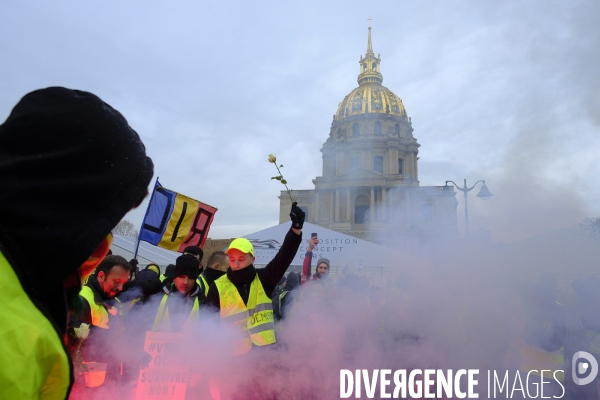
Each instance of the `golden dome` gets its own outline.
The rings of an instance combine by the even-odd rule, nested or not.
[[[376,58],[372,48],[371,32],[371,28],[369,25],[367,51],[365,57],[360,56],[360,73],[358,77],[359,86],[349,93],[339,105],[334,119],[339,120],[349,116],[369,113],[393,115],[407,119],[406,111],[402,103],[401,99],[390,90],[382,85],[383,77],[380,71],[381,60],[378,54]]]
[[[345,97],[338,107],[336,114],[336,121],[346,117],[361,114],[372,113],[387,114],[407,118],[407,114],[401,99],[397,96],[389,89],[379,84],[373,83],[369,84],[362,84]]]

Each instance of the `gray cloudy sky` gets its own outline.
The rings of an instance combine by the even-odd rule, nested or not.
[[[372,16],[374,51],[381,54],[384,84],[402,98],[420,144],[420,184],[442,186],[445,180],[486,179],[494,197],[485,203],[473,197],[470,204],[472,228],[490,228],[496,240],[508,241],[560,227],[574,226],[583,217],[600,215],[600,37],[598,1],[383,1],[291,2],[76,1],[30,2],[3,0],[0,11],[0,120],[4,119],[21,96],[37,88],[58,85],[91,91],[122,112],[142,137],[163,185],[220,208],[210,233],[214,238],[244,235],[277,223],[279,184],[269,178],[276,173],[265,157],[273,151],[285,166],[283,173],[293,189],[312,189],[311,180],[321,172],[320,148],[328,135],[332,116],[343,97],[357,86],[358,58],[366,49],[367,17]],[[127,217],[139,225],[145,209],[144,205]],[[459,227],[462,222],[462,199],[459,195]]]

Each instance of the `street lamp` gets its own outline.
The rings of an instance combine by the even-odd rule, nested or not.
[[[461,189],[455,182],[451,181],[446,181],[444,186],[448,186],[448,183],[452,183],[459,191],[463,192],[464,196],[465,216],[465,237],[469,230],[468,208],[467,205],[467,193],[472,190],[473,190],[476,185],[481,182],[482,184],[481,188],[477,196],[478,197],[483,200],[486,200],[493,196],[493,195],[489,190],[486,185],[484,180],[480,180],[476,182],[472,187],[468,188],[467,186],[466,179],[464,179],[464,185]]]

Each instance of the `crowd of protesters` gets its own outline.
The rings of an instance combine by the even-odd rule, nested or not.
[[[277,255],[263,268],[255,268],[254,246],[244,238],[235,239],[225,251],[212,253],[204,265],[202,248],[190,246],[164,271],[152,262],[139,271],[137,261],[110,254],[111,229],[146,197],[154,166],[140,139],[121,114],[91,93],[60,88],[49,88],[29,93],[18,103],[0,129],[0,281],[3,311],[0,315],[0,398],[60,399],[69,397],[94,399],[105,387],[118,387],[118,398],[130,397],[141,370],[153,360],[144,345],[147,332],[188,335],[198,333],[193,340],[216,344],[219,335],[228,338],[227,347],[219,350],[222,357],[248,361],[251,354],[259,354],[244,381],[229,389],[231,399],[277,399],[272,382],[296,384],[292,398],[321,399],[332,387],[316,364],[297,377],[293,372],[303,366],[305,354],[323,354],[320,362],[329,368],[398,367],[416,369],[458,366],[462,362],[525,374],[547,371],[547,377],[554,377],[546,387],[546,395],[577,399],[599,399],[599,379],[585,385],[575,384],[572,358],[581,351],[600,357],[600,280],[593,276],[572,282],[568,297],[559,291],[551,275],[499,288],[498,282],[479,281],[480,287],[468,287],[456,276],[439,275],[416,278],[405,270],[382,288],[373,287],[365,277],[352,274],[331,277],[331,263],[325,257],[316,259],[312,253],[319,237],[311,236],[301,272],[287,271],[300,246],[305,214],[294,202],[290,211],[291,226]],[[191,389],[185,398],[197,399],[221,398],[214,394],[219,379],[200,375],[187,383]],[[93,364],[105,365],[101,381],[87,381]],[[201,332],[209,321],[217,321],[222,330],[207,336]],[[525,389],[540,390],[527,380]],[[306,347],[306,332],[315,333]],[[279,353],[284,362],[272,354],[269,349]],[[201,360],[210,365],[219,360]]]

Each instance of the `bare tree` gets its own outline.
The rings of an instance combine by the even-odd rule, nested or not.
[[[127,220],[122,220],[113,228],[112,233],[116,235],[137,238],[139,234],[134,225],[131,221]]]
[[[583,219],[579,224],[579,228],[581,232],[585,234],[596,238],[600,238],[600,217],[593,218],[589,217]]]

